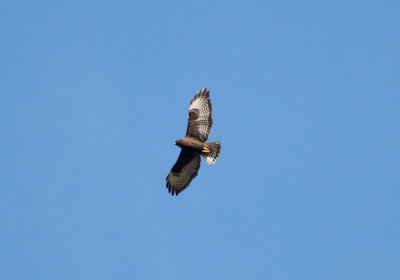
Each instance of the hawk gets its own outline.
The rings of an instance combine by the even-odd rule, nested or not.
[[[202,156],[209,165],[213,166],[216,162],[220,154],[221,146],[220,141],[205,143],[205,142],[210,134],[213,122],[212,117],[212,108],[210,98],[210,92],[205,88],[197,92],[192,100],[191,100],[189,108],[188,125],[185,138],[176,141],[174,144],[181,148],[181,151],[179,157],[166,178],[168,191],[173,195],[177,195],[186,188],[197,175],[200,167],[200,156]]]

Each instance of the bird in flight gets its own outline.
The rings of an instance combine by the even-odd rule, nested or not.
[[[179,157],[166,178],[166,186],[172,195],[177,195],[186,188],[197,175],[200,167],[200,156],[204,158],[207,163],[211,166],[215,164],[220,154],[221,146],[220,141],[205,143],[210,133],[213,122],[212,117],[212,107],[210,98],[210,92],[205,88],[197,92],[191,101],[189,108],[188,125],[186,135],[183,139],[177,140],[174,144],[181,148],[181,151]]]

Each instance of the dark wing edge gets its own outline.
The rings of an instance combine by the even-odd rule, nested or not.
[[[209,135],[210,135],[213,122],[212,117],[212,106],[210,98],[210,91],[207,90],[207,88],[203,88],[195,94],[190,103],[189,110],[188,125],[186,133],[186,137],[192,137],[197,139],[202,142],[207,141]]]
[[[198,154],[182,150],[176,162],[169,173],[166,178],[166,186],[169,192],[173,195],[177,195],[186,188],[197,175],[200,168],[200,155]]]

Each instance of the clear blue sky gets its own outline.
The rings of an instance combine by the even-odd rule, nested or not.
[[[398,1],[345,1],[0,1],[0,279],[319,279],[400,279],[400,5]],[[221,156],[213,168],[203,161],[198,177],[177,197],[170,197],[165,186],[165,178],[178,156],[180,150],[172,143],[185,135],[189,100],[202,87],[210,88],[214,111],[214,125],[209,140],[222,142]]]

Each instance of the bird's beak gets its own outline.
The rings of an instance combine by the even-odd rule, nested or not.
[[[174,142],[174,145],[176,145],[176,142]]]

